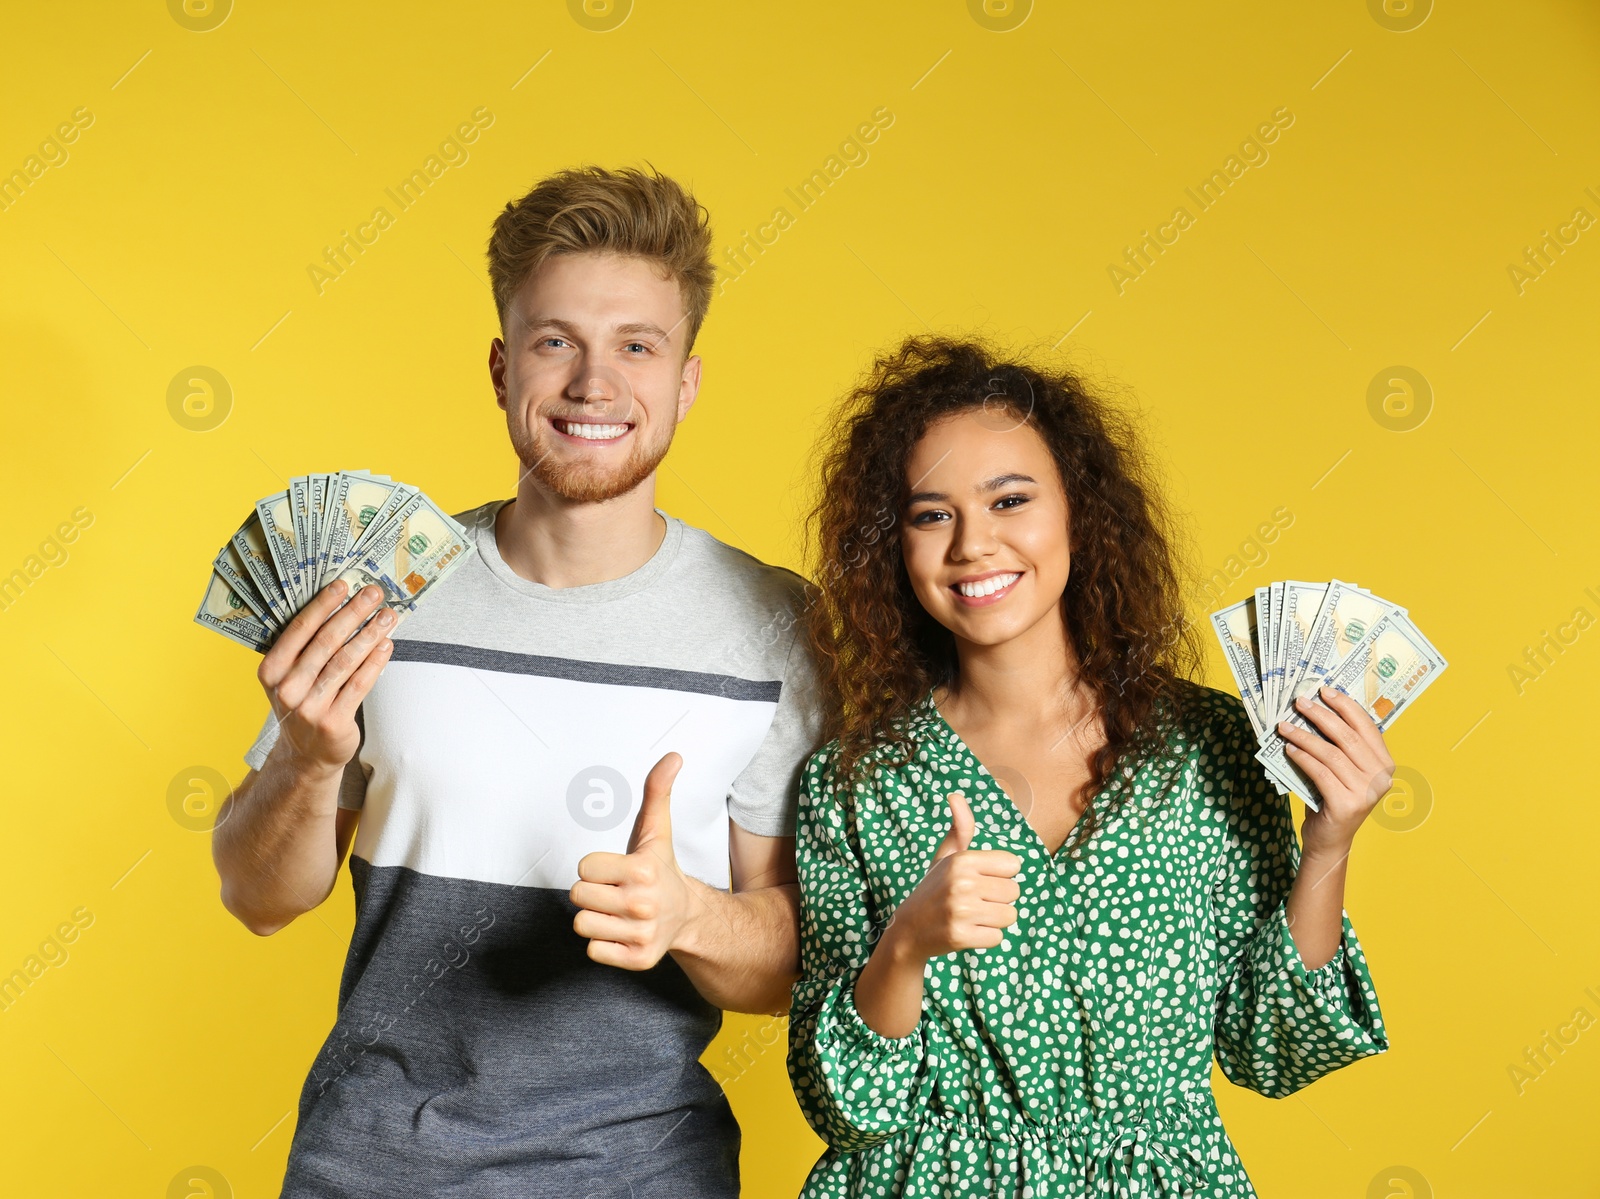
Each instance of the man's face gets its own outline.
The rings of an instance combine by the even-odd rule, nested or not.
[[[527,279],[507,307],[505,340],[493,339],[489,367],[500,406],[506,411],[509,435],[525,471],[546,491],[571,502],[598,502],[626,494],[652,476],[697,394],[701,359],[684,356],[689,328],[679,287],[653,264],[638,258],[586,253],[554,255]]]

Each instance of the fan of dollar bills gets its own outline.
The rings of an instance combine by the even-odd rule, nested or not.
[[[1320,809],[1320,794],[1307,776],[1289,760],[1276,728],[1280,719],[1322,736],[1313,723],[1293,706],[1301,695],[1315,698],[1322,684],[1354,697],[1384,732],[1447,666],[1447,662],[1410,620],[1405,609],[1358,586],[1337,580],[1325,583],[1292,581],[1256,588],[1253,596],[1211,614],[1212,623],[1261,747],[1256,754],[1280,793],[1299,793],[1313,810]]]
[[[213,560],[210,579],[195,621],[263,653],[284,626],[333,579],[347,580],[351,596],[368,584],[378,584],[385,593],[384,604],[404,620],[423,596],[474,552],[465,530],[418,489],[363,470],[292,477],[286,490],[262,499]]]

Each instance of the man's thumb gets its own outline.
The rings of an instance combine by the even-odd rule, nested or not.
[[[949,793],[947,797],[952,815],[952,825],[936,851],[933,861],[937,862],[957,852],[965,850],[970,842],[975,828],[975,821],[964,794],[958,791]]]
[[[640,806],[627,847],[627,852],[632,853],[651,843],[660,842],[668,856],[672,855],[670,811],[671,787],[683,763],[680,755],[671,751],[657,762],[646,778]]]

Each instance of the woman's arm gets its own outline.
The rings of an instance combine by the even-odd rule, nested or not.
[[[1356,832],[1391,785],[1395,764],[1374,721],[1352,697],[1325,686],[1319,690],[1326,707],[1303,695],[1295,704],[1327,739],[1283,721],[1278,724],[1290,760],[1314,782],[1323,799],[1320,808],[1306,817],[1302,825],[1302,858],[1287,907],[1288,925],[1307,969],[1320,967],[1331,959],[1342,938],[1346,865]]]
[[[1313,831],[1303,858],[1295,830],[1291,798],[1277,794],[1254,754],[1255,738],[1238,701],[1231,719],[1218,721],[1211,738],[1217,796],[1225,806],[1226,827],[1211,899],[1220,972],[1214,1022],[1215,1054],[1228,1080],[1271,1098],[1283,1098],[1338,1068],[1388,1049],[1386,1031],[1364,953],[1342,904],[1343,871],[1349,845],[1327,857],[1331,847],[1308,816]]]
[[[914,1014],[905,1035],[887,1038],[869,1026],[855,1006],[856,985],[877,944],[881,929],[866,868],[855,844],[852,820],[835,792],[826,749],[811,759],[803,774],[799,800],[796,853],[801,903],[801,973],[792,993],[787,1064],[796,1098],[808,1123],[833,1148],[846,1152],[869,1148],[910,1127],[927,1099],[932,1080],[925,1067],[924,1025],[921,1013],[922,975],[917,970]]]
[[[947,796],[953,823],[935,852],[927,874],[896,911],[855,986],[855,1003],[865,1022],[882,1035],[891,1037],[909,1034],[920,1018],[925,968],[930,959],[964,949],[996,947],[1003,938],[1003,930],[1016,924],[1020,887],[1013,877],[1021,868],[1021,858],[1005,850],[968,850],[976,823],[963,793],[954,791]]]

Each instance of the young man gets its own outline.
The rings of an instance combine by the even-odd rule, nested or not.
[[[303,1087],[282,1195],[295,1199],[397,1195],[737,1197],[739,1131],[721,1090],[698,1061],[726,1010],[782,1013],[798,970],[794,835],[798,773],[818,733],[805,642],[796,636],[803,583],[654,508],[655,470],[698,393],[702,361],[690,353],[712,294],[711,234],[702,207],[663,175],[589,168],[550,176],[496,219],[488,255],[503,336],[491,344],[489,373],[522,469],[515,496],[459,513],[478,549],[402,626],[375,610],[376,586],[345,603],[338,583],[317,597],[268,650],[257,673],[273,709],[246,758],[252,769],[219,819],[213,843],[225,907],[257,934],[271,934],[328,897],[348,847],[357,914],[334,1026]]]

